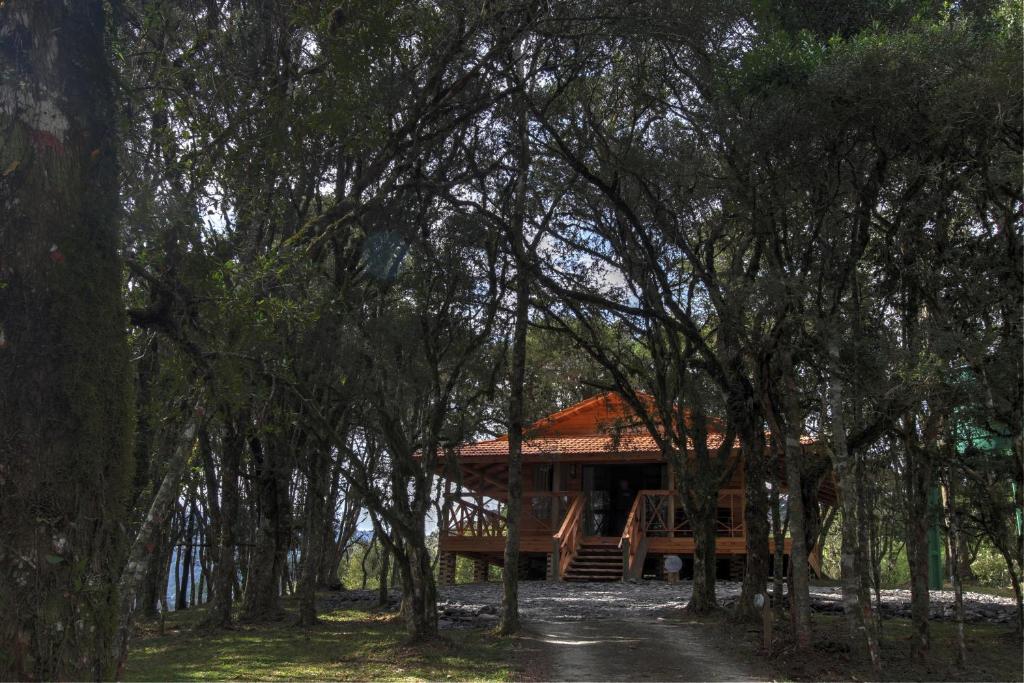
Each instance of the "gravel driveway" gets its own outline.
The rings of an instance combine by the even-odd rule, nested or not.
[[[541,622],[565,622],[607,619],[645,620],[667,615],[686,605],[691,595],[692,583],[685,581],[675,584],[658,581],[597,583],[563,583],[540,581],[529,581],[520,583],[520,612],[524,621]],[[442,629],[484,626],[497,620],[502,588],[498,581],[441,587],[439,600],[440,624]],[[1015,618],[1015,605],[1012,599],[976,593],[965,593],[965,609],[968,622],[1012,623]],[[909,616],[910,590],[893,589],[882,591],[882,616]],[[822,612],[842,612],[842,607],[839,587],[820,586],[811,588],[813,609]],[[931,591],[931,618],[939,620],[953,618],[953,591]],[[341,608],[347,604],[376,601],[376,592],[353,590],[327,596],[325,605]],[[733,605],[741,592],[738,582],[718,581],[716,587],[719,603],[726,607]],[[397,605],[398,593],[391,598]]]

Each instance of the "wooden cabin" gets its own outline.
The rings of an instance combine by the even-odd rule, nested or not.
[[[675,494],[673,473],[651,437],[622,398],[608,392],[583,401],[540,420],[527,429],[523,449],[523,494],[521,524],[521,578],[577,581],[611,581],[626,578],[661,577],[664,557],[674,554],[682,559],[682,577],[692,572],[693,534]],[[506,536],[504,503],[507,499],[508,451],[507,436],[462,446],[455,450],[461,485],[446,477],[446,490],[453,501],[439,522],[439,541],[442,584],[454,581],[456,556],[473,559],[475,580],[485,580],[489,564],[502,565]],[[738,464],[719,494],[716,547],[718,575],[724,578],[740,579],[745,560],[744,489],[743,468]],[[719,423],[708,421],[708,447],[714,450],[724,447]],[[830,485],[821,498],[835,498]],[[738,442],[734,444],[732,457],[739,458]],[[813,553],[812,566],[820,562],[820,554]],[[789,554],[790,540],[785,540],[785,554]]]

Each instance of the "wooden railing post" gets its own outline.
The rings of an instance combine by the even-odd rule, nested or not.
[[[622,556],[623,567],[622,570],[622,580],[625,581],[630,578],[631,569],[630,564],[630,540],[628,536],[621,540]]]
[[[669,502],[669,539],[676,539],[676,492],[675,488],[670,488],[668,500]]]

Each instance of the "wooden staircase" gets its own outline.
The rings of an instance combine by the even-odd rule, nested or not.
[[[622,580],[623,562],[622,552],[615,543],[619,539],[611,539],[611,543],[603,540],[589,539],[583,539],[568,568],[563,576],[563,580],[577,582],[609,582]]]

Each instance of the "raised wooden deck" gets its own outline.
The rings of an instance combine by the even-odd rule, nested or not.
[[[438,539],[440,552],[452,552],[465,555],[499,555],[504,552],[506,536],[442,536]],[[668,554],[692,555],[694,548],[694,539],[690,537],[650,537],[648,541],[648,553],[657,555]],[[531,535],[520,537],[520,551],[528,553],[551,553],[555,542],[551,535],[543,536]],[[716,555],[728,556],[746,553],[744,537],[720,537],[716,537]],[[618,546],[621,539],[617,537],[592,537],[582,537],[585,543],[599,543]],[[783,551],[788,554],[791,548],[791,541],[787,537]],[[774,542],[769,540],[770,552],[774,552]]]

